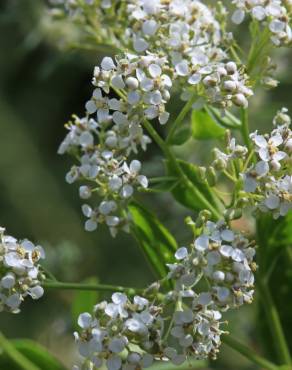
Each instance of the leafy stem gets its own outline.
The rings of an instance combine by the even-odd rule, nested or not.
[[[150,135],[157,144],[161,149],[169,161],[173,166],[181,180],[188,189],[193,193],[195,197],[197,197],[206,208],[211,211],[213,215],[217,220],[221,218],[221,214],[204,196],[193,184],[188,178],[183,171],[180,166],[176,158],[171,150],[168,146],[166,142],[160,137],[149,121],[144,120],[144,126]]]
[[[249,129],[248,114],[248,110],[244,108],[242,108],[241,111],[241,123],[242,121],[241,130],[242,136],[245,144],[250,152],[252,148],[251,149],[251,144],[249,136]]]
[[[192,96],[187,102],[183,108],[178,115],[170,129],[168,135],[166,139],[166,143],[170,143],[177,129],[181,124],[184,119],[192,107],[194,103],[197,98],[197,94],[193,94]]]

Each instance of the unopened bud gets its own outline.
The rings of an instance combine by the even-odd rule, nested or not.
[[[237,68],[236,63],[232,62],[228,62],[226,65],[226,69],[229,75],[230,73],[231,75],[235,73],[237,70]]]
[[[198,166],[198,171],[199,181],[202,183],[206,181],[206,168],[201,166],[199,168]]]
[[[248,101],[244,95],[239,93],[234,96],[232,100],[233,100],[234,104],[238,106],[239,107],[247,108],[248,106]]]
[[[237,86],[236,82],[234,81],[228,80],[230,81],[225,81],[223,85],[225,90],[232,92],[236,90]]]
[[[130,89],[134,89],[133,90],[138,88],[139,84],[138,80],[136,78],[132,77],[128,77],[125,82],[126,82],[126,84]]]

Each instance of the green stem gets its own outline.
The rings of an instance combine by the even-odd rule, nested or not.
[[[263,358],[256,353],[251,349],[240,342],[229,335],[225,335],[221,337],[223,342],[224,343],[234,350],[238,352],[245,357],[255,364],[266,370],[276,370],[279,368],[278,367],[269,361]]]
[[[287,344],[281,323],[277,309],[272,297],[268,286],[265,282],[258,279],[258,285],[261,298],[262,305],[265,311],[267,318],[269,321],[269,326],[273,336],[275,345],[277,350],[278,354],[280,360],[283,365],[292,365],[292,363],[288,345]]]
[[[249,135],[249,131],[248,114],[248,110],[243,108],[241,110],[241,123],[242,121],[241,131],[244,142],[247,147],[250,152],[251,150],[251,144]]]
[[[231,54],[236,62],[237,63],[240,65],[242,64],[242,62],[235,49],[234,46],[231,46],[230,49]]]
[[[161,149],[169,161],[173,165],[175,170],[180,178],[184,183],[187,188],[195,195],[206,208],[211,211],[213,215],[217,220],[221,218],[220,212],[205,198],[202,194],[192,183],[185,174],[181,168],[176,158],[171,150],[161,137],[158,134],[149,121],[144,120],[144,125],[150,135],[157,144]]]
[[[42,283],[43,287],[52,289],[69,290],[78,290],[97,291],[116,292],[127,293],[131,295],[133,295],[143,291],[143,289],[139,289],[128,287],[116,286],[104,284],[87,284],[73,283],[54,281],[46,281]]]
[[[197,97],[197,94],[194,94],[190,99],[184,106],[183,108],[178,115],[170,129],[168,135],[166,139],[166,143],[169,143],[173,137],[175,133],[175,132],[182,122],[192,107]]]
[[[6,339],[4,335],[0,332],[0,350],[1,348],[5,354],[16,364],[21,368],[25,370],[42,370],[34,364],[28,359],[24,356],[10,343],[8,339]]]

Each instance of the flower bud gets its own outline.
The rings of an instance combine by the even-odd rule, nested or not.
[[[125,82],[126,82],[126,84],[129,88],[134,90],[138,88],[139,87],[139,83],[137,79],[133,77],[128,77]]]
[[[199,167],[198,168],[199,181],[202,183],[204,183],[206,180],[206,168],[201,166]]]
[[[237,86],[236,82],[234,81],[228,80],[230,81],[225,81],[223,85],[225,90],[232,92],[236,90]]]
[[[235,62],[230,61],[230,63],[229,61],[226,65],[226,69],[228,73],[228,74],[232,75],[233,74],[237,71],[237,67]]]
[[[232,100],[233,100],[234,104],[238,106],[239,107],[247,108],[248,106],[248,101],[244,95],[240,93],[234,96]]]

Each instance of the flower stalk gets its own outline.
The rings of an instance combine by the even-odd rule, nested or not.
[[[128,287],[119,286],[103,284],[91,284],[73,283],[56,281],[52,281],[46,280],[46,281],[42,283],[43,287],[51,289],[64,290],[73,290],[92,291],[113,292],[117,292],[126,293],[130,295],[134,295],[143,292],[143,289]]]

